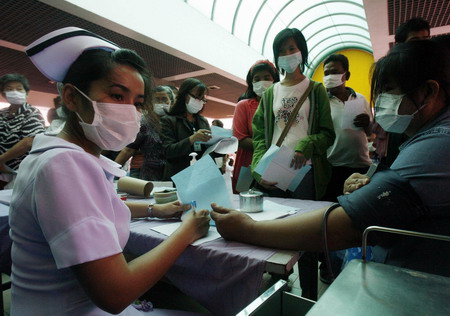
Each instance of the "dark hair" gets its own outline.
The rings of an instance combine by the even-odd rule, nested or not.
[[[198,87],[201,94],[206,93],[208,90],[207,86],[201,81],[195,78],[188,78],[183,81],[180,87],[175,102],[169,111],[169,115],[182,115],[187,112],[186,103],[185,104],[186,97],[190,92],[194,88]]]
[[[216,119],[212,121],[211,124],[211,125],[221,127],[223,128],[224,127],[224,123],[220,120],[218,119]]]
[[[127,49],[120,49],[113,51],[102,49],[90,49],[83,52],[70,67],[63,81],[64,84],[69,83],[74,85],[79,89],[88,95],[90,86],[92,82],[100,79],[106,77],[117,64],[127,65],[137,70],[142,77],[144,82],[144,113],[150,117],[150,122],[159,121],[152,116],[156,116],[153,111],[151,98],[152,82],[152,78],[148,70],[145,62],[135,51]],[[65,112],[68,110],[64,107]]]
[[[372,69],[371,98],[373,104],[375,96],[390,89],[394,85],[400,89],[402,93],[408,94],[418,90],[428,80],[434,80],[438,82],[441,87],[446,93],[448,99],[450,88],[450,61],[448,57],[449,51],[443,44],[427,40],[425,41],[413,41],[397,45],[392,48],[386,56],[378,60]]]
[[[447,48],[445,49],[450,49],[450,33],[446,33],[448,34],[444,34],[436,36],[431,38],[431,41],[433,41],[437,43],[439,43],[445,46]]]
[[[395,36],[395,42],[398,43],[403,43],[406,41],[407,37],[410,32],[417,32],[422,30],[426,30],[430,33],[430,26],[428,22],[424,19],[420,17],[416,17],[407,21],[402,24],[396,29]]]
[[[162,85],[158,86],[153,89],[153,93],[159,92],[163,92],[167,94],[168,98],[170,99],[171,105],[174,103],[175,99],[175,95],[173,91],[170,87]]]
[[[349,63],[348,59],[345,55],[339,54],[333,54],[326,58],[323,65],[325,66],[327,64],[331,62],[339,62],[347,73],[349,70]]]
[[[176,97],[178,93],[178,88],[172,85],[165,85],[171,89],[175,96]]]
[[[242,99],[245,99],[256,98],[257,96],[253,90],[253,78],[256,73],[262,71],[268,71],[271,75],[274,81],[272,82],[279,82],[280,78],[279,74],[277,70],[273,64],[267,60],[260,60],[255,63],[249,70],[246,79],[247,84],[247,88],[246,92],[242,95]]]
[[[127,49],[120,49],[112,51],[101,49],[91,49],[83,52],[70,67],[63,81],[64,84],[71,83],[88,95],[91,82],[98,80],[107,76],[116,64],[129,65],[138,71],[142,77],[145,85],[144,97],[146,102],[151,102],[150,93],[152,84],[151,81],[151,76],[148,71],[145,61],[134,51]]]
[[[284,42],[289,38],[293,38],[296,44],[297,48],[301,51],[302,57],[301,69],[303,73],[303,71],[308,64],[308,49],[306,41],[304,36],[301,31],[295,28],[286,28],[278,33],[275,38],[273,44],[273,51],[275,62],[276,67],[282,75],[284,74],[284,70],[279,68],[278,63],[279,51]]]
[[[5,85],[9,83],[10,82],[20,82],[24,88],[27,93],[30,91],[30,86],[28,80],[25,76],[22,75],[17,73],[12,73],[14,74],[7,74],[1,77],[0,80],[0,91],[3,92]]]

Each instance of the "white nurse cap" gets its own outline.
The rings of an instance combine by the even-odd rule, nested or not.
[[[63,81],[71,65],[85,50],[98,48],[113,51],[121,48],[119,46],[91,32],[75,27],[66,27],[52,32],[40,38],[29,45],[25,48],[25,52],[37,68],[49,79],[59,82]]]

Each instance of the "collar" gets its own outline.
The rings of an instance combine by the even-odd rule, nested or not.
[[[30,105],[26,103],[25,103],[18,107],[16,112],[14,114],[10,114],[9,111],[9,107],[10,109],[11,105],[8,107],[2,109],[0,113],[4,115],[5,116],[10,117],[14,117],[19,115],[25,112],[30,109]]]
[[[350,92],[350,97],[355,98],[357,97],[356,93],[353,89],[349,87],[345,87],[346,90]],[[331,99],[331,98],[335,98],[337,97],[332,94],[327,90],[328,97]]]
[[[43,134],[39,134],[34,137],[33,144],[30,154],[38,153],[47,151],[53,149],[69,149],[77,151],[86,153],[90,157],[107,173],[117,177],[122,177],[126,175],[125,171],[120,169],[120,165],[109,159],[103,156],[99,158],[85,152],[84,149],[79,146],[58,137]]]
[[[431,129],[439,124],[444,121],[450,121],[450,105],[447,105],[439,114],[435,119],[424,126],[415,134],[402,144],[399,148],[401,150],[408,144],[417,137]]]
[[[419,130],[416,134],[422,133],[423,132],[437,125],[443,121],[450,121],[450,105],[446,105],[448,106],[444,107],[436,117],[436,118],[427,124]]]

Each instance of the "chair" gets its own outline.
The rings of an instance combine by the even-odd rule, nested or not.
[[[288,316],[297,315],[301,316],[306,314],[315,302],[285,291],[287,288],[287,282],[283,280],[279,280],[272,286],[251,303],[236,316],[265,316],[269,315],[274,316]]]
[[[450,315],[450,305],[448,301],[450,294],[450,278],[379,263],[365,261],[367,241],[367,235],[372,231],[381,231],[390,233],[450,241],[450,236],[437,235],[375,226],[371,226],[366,229],[363,234],[362,252],[363,260],[355,259],[350,262],[308,313],[308,316],[363,315],[367,316],[384,315]]]

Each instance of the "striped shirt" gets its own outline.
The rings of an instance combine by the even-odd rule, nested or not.
[[[14,116],[8,113],[8,108],[0,109],[0,154],[3,154],[25,137],[33,137],[37,134],[45,132],[44,122],[44,118],[39,110],[26,103],[25,102],[17,111]],[[6,163],[11,169],[17,169],[20,163],[26,155],[21,156],[11,160]]]

